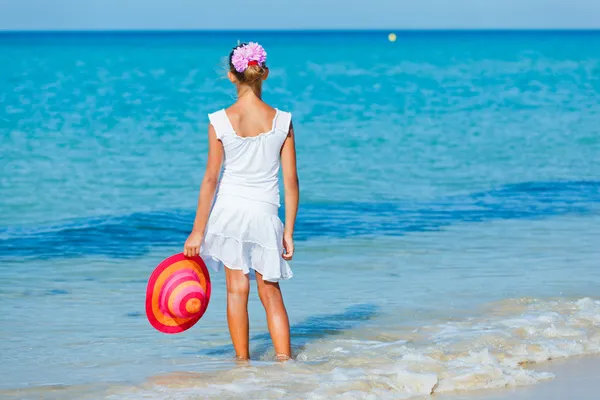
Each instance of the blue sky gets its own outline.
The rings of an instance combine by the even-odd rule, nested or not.
[[[0,30],[145,29],[370,29],[384,29],[395,28],[419,29],[526,28],[600,28],[600,0],[242,0],[21,0],[0,0]]]

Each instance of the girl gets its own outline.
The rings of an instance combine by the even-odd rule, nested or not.
[[[209,152],[205,175],[202,182],[193,230],[184,244],[185,256],[201,255],[207,265],[218,271],[225,264],[227,291],[227,316],[230,333],[237,358],[243,360],[249,359],[249,328],[247,307],[250,284],[248,275],[251,269],[255,271],[260,299],[266,311],[268,326],[278,360],[288,360],[291,356],[289,323],[278,280],[292,278],[292,272],[287,262],[292,259],[294,251],[293,234],[298,205],[299,194],[294,137],[291,114],[271,107],[262,101],[262,84],[268,75],[265,50],[258,43],[239,44],[230,54],[228,78],[237,88],[237,101],[228,108],[209,114],[210,123],[208,129]],[[285,227],[278,216],[279,198],[278,172],[281,164],[283,174],[285,193]],[[211,211],[215,191],[216,199]],[[223,171],[219,182],[222,163]]]

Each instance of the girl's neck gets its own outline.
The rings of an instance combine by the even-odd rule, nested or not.
[[[252,102],[257,100],[262,101],[262,92],[261,88],[255,89],[249,86],[243,85],[239,85],[237,88],[237,93],[238,101],[246,102],[247,101]]]

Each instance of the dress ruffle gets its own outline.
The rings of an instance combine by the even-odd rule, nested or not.
[[[201,255],[207,265],[217,272],[224,265],[233,270],[242,270],[246,275],[252,269],[260,273],[264,280],[274,282],[291,278],[293,274],[287,262],[282,258],[283,248],[283,225],[277,214],[277,206],[265,203],[229,196],[218,197],[209,219],[203,245],[201,249]]]

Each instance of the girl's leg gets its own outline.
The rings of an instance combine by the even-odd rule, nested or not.
[[[267,318],[268,328],[271,335],[277,358],[281,360],[285,360],[291,358],[290,330],[288,316],[284,304],[280,288],[278,283],[273,282],[263,281],[261,273],[256,273],[259,295],[260,299],[265,309]]]
[[[249,329],[248,312],[247,308],[250,285],[248,276],[244,274],[242,270],[232,270],[225,267],[226,275],[227,297],[227,315],[230,334],[237,358],[243,360],[249,359]]]

